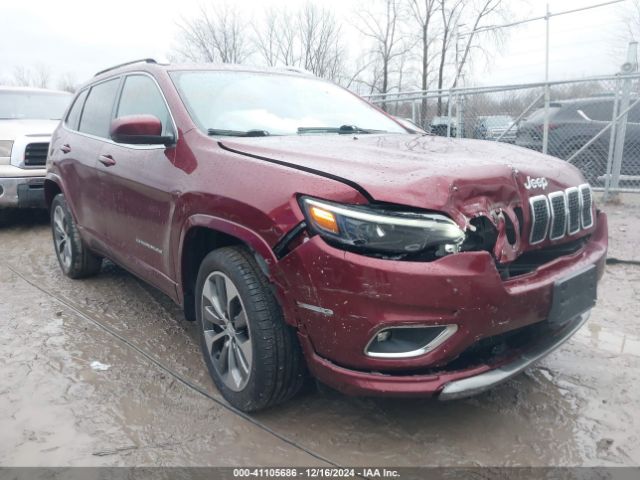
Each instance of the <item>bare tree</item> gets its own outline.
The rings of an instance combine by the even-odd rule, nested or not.
[[[377,12],[370,8],[363,9],[358,12],[359,23],[356,27],[363,35],[373,42],[371,52],[376,58],[375,64],[379,70],[379,85],[377,81],[373,84],[379,93],[388,93],[390,88],[390,77],[393,72],[393,63],[397,58],[407,54],[410,49],[410,45],[407,41],[407,37],[401,31],[402,14],[400,6],[400,0],[381,0],[383,11]],[[381,103],[382,108],[386,111],[386,103]]]
[[[318,7],[308,1],[301,9],[299,15],[299,24],[301,39],[301,66],[318,76],[329,79],[336,79],[341,72],[342,62],[344,53],[341,44],[341,28],[334,15],[330,10]]]
[[[255,35],[255,48],[257,52],[262,58],[268,66],[272,67],[278,65],[280,58],[280,45],[282,38],[280,27],[281,11],[271,7],[264,12],[261,24],[254,24],[253,28]]]
[[[13,77],[11,83],[17,86],[32,86],[33,84],[32,75],[30,69],[22,65],[14,67],[13,72]]]
[[[77,90],[78,84],[76,77],[73,73],[68,72],[59,77],[57,84],[57,89],[73,93]]]
[[[421,64],[420,62],[420,86],[421,90],[427,90],[429,83],[430,63],[429,48],[433,40],[431,31],[433,19],[436,12],[437,0],[409,0],[409,6],[412,17],[419,26],[420,34]],[[427,115],[427,99],[423,98],[421,103],[420,120],[422,123],[426,121]]]
[[[38,64],[33,67],[17,66],[13,70],[13,78],[11,83],[18,86],[27,86],[41,88],[48,88],[51,80],[51,71],[49,67],[43,64]]]
[[[470,32],[466,37],[466,42],[461,57],[457,62],[457,68],[452,87],[456,88],[461,72],[469,58],[470,51],[478,34],[476,31],[482,27],[485,20],[497,14],[504,18],[505,14],[504,4],[504,0],[478,0],[476,9],[473,13],[474,19]],[[500,28],[491,31],[494,35],[494,39],[497,41],[501,32]]]
[[[265,11],[262,21],[258,26],[254,25],[256,50],[264,62],[270,66],[283,65],[303,68],[321,77],[336,80],[342,73],[344,53],[341,40],[341,27],[331,11],[308,2],[293,13],[286,9],[276,10],[272,8]]]
[[[438,90],[443,90],[444,81],[445,67],[454,34],[453,33],[458,24],[465,5],[465,0],[439,0],[439,8],[441,21],[440,55],[438,73]],[[442,95],[438,95],[437,109],[438,115],[443,115]]]
[[[250,46],[250,40],[245,33],[248,29],[243,16],[238,9],[236,4],[231,4],[227,2],[214,3],[210,7],[200,6],[198,17],[190,19],[183,19],[178,25],[180,31],[179,44],[176,50],[177,55],[191,61],[201,62],[241,63],[247,59],[251,53]]]
[[[625,43],[630,40],[640,41],[640,0],[632,0],[626,4],[624,9],[621,10],[621,17],[627,26],[627,34],[625,39]]]
[[[33,86],[40,88],[48,88],[50,83],[51,77],[51,72],[50,68],[46,65],[42,64],[38,64],[34,67],[32,76],[33,82]]]

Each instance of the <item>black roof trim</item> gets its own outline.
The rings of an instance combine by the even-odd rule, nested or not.
[[[149,64],[157,64],[158,62],[152,58],[146,58],[142,59],[139,59],[131,61],[116,65],[100,71],[95,74],[94,77],[118,68],[134,64],[143,62]]]

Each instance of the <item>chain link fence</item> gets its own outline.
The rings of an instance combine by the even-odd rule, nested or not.
[[[640,192],[640,74],[619,75],[558,82],[492,87],[464,88],[442,91],[404,92],[371,96],[370,101],[379,105],[395,116],[410,120],[425,130],[436,135],[504,142],[546,153],[567,161],[579,168],[595,190],[604,190],[606,195],[622,192]],[[549,102],[545,102],[548,88]]]

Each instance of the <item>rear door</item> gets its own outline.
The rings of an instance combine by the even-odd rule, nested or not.
[[[74,103],[65,121],[65,128],[60,130],[61,134],[55,145],[55,155],[59,157],[58,165],[65,183],[65,193],[86,241],[91,245],[101,247],[108,232],[102,213],[103,206],[98,193],[96,164],[107,139],[111,115],[121,78],[114,78],[96,84],[81,92]]]
[[[109,165],[98,164],[101,196],[109,213],[108,220],[112,253],[115,259],[146,280],[168,293],[174,293],[173,270],[169,255],[171,223],[174,208],[173,193],[175,189],[175,168],[173,164],[175,148],[162,145],[133,145],[110,142],[101,153],[110,160]],[[113,118],[143,114],[153,115],[162,121],[164,135],[176,137],[176,129],[165,100],[155,80],[148,74],[137,73],[125,76]]]

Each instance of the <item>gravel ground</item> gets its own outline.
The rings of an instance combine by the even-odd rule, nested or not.
[[[306,392],[286,405],[246,417],[228,408],[208,377],[198,349],[195,330],[170,300],[114,265],[107,262],[100,276],[77,282],[63,277],[53,255],[47,217],[27,214],[0,232],[0,244],[3,248],[0,311],[0,466],[156,465],[384,465],[393,466],[438,465],[447,466],[640,465],[640,264],[623,262],[640,260],[640,199],[631,196],[620,205],[608,205],[611,237],[610,263],[599,291],[600,299],[588,323],[574,338],[538,365],[496,389],[474,398],[445,404],[436,401],[351,398],[330,391]]]

